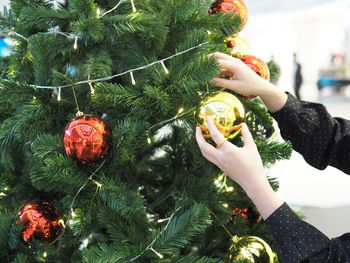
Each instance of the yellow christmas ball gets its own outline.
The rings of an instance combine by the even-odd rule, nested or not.
[[[231,55],[238,56],[246,55],[246,54],[250,53],[250,47],[248,41],[238,35],[232,35],[225,39],[225,42],[226,46],[231,54]]]
[[[234,236],[232,239],[232,244],[229,250],[228,255],[228,262],[235,262],[235,260],[239,260],[246,259],[251,263],[273,263],[275,255],[272,251],[269,245],[262,239],[258,237],[254,236],[246,236],[240,237]]]
[[[245,111],[243,105],[237,97],[230,93],[222,91],[214,92],[210,94],[202,99],[197,107],[195,114],[196,124],[202,129],[204,138],[211,138],[210,133],[207,126],[206,117],[210,115],[213,119],[216,126],[219,130],[226,138],[231,139],[238,135],[241,129],[241,126],[244,121],[245,117]]]

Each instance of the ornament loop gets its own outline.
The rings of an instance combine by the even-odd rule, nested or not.
[[[78,117],[83,116],[85,114],[83,112],[79,111],[76,113],[77,118]]]

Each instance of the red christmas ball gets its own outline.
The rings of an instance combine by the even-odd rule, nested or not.
[[[255,72],[261,77],[269,81],[270,81],[270,71],[268,65],[263,61],[259,58],[251,55],[243,55],[238,57]],[[242,95],[246,98],[254,98],[257,96],[251,95]]]
[[[63,143],[66,154],[76,161],[82,165],[93,165],[99,162],[105,158],[108,154],[110,150],[111,146],[112,139],[112,135],[111,131],[103,120],[99,118],[95,117],[91,115],[82,115],[70,121],[66,127],[64,132]]]
[[[243,218],[248,221],[252,224],[261,221],[261,215],[255,212],[253,209],[249,208],[242,209],[238,208],[236,208],[231,211],[231,216],[234,221],[238,216],[244,217]]]
[[[23,224],[23,227],[21,233],[21,239],[25,242],[29,241],[32,237],[37,240],[49,243],[54,241],[59,235],[62,229],[62,223],[61,225],[59,214],[55,207],[47,202],[39,201],[31,201],[20,208],[18,212],[19,218],[17,222]]]
[[[239,30],[240,31],[244,28],[247,22],[248,17],[248,13],[247,8],[243,0],[215,0],[211,7],[209,11],[210,14],[227,13],[233,13],[237,15],[241,18],[241,22]]]

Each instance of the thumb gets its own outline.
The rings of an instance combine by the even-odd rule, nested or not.
[[[255,147],[256,145],[254,141],[253,137],[249,130],[247,125],[245,124],[247,123],[243,123],[242,128],[241,130],[244,143],[244,147],[249,147],[253,146]]]

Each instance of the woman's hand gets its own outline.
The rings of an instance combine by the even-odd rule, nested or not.
[[[227,141],[222,144],[218,149],[206,142],[202,134],[201,129],[197,127],[196,135],[196,139],[202,153],[205,158],[217,166],[245,189],[263,183],[266,184],[266,178],[264,175],[264,169],[258,150],[250,132],[246,124],[243,124],[241,130],[244,142],[244,147],[240,148]],[[207,117],[208,128],[212,138],[217,145],[225,139],[225,138],[216,127],[211,117]]]
[[[275,112],[279,110],[286,104],[288,97],[284,92],[280,90],[275,86],[266,80],[262,78],[251,69],[239,59],[223,53],[217,52],[212,55],[217,59],[217,60],[221,67],[221,71],[216,78],[212,81],[215,86],[232,90],[242,95],[253,95],[260,96],[270,112]],[[230,80],[222,78],[219,78],[222,76],[230,76]]]
[[[257,74],[243,62],[238,58],[233,57],[223,53],[217,52],[212,55],[217,59],[222,71],[219,73],[218,77],[213,79],[213,84],[220,87],[233,90],[239,94],[254,95],[259,96],[263,94],[267,89],[271,89],[272,84],[266,80],[262,78]],[[232,80],[220,78],[222,76],[230,76]]]
[[[268,218],[275,210],[283,204],[271,187],[267,179],[264,174],[264,167],[255,143],[245,123],[242,127],[242,134],[244,142],[244,146],[241,148],[234,145],[227,141],[222,144],[222,143],[225,138],[216,127],[211,117],[207,117],[207,123],[212,138],[216,144],[221,144],[220,147],[216,148],[206,142],[199,127],[196,130],[196,139],[202,153],[205,158],[219,167],[224,172],[241,186],[252,200],[258,209],[264,219]]]

